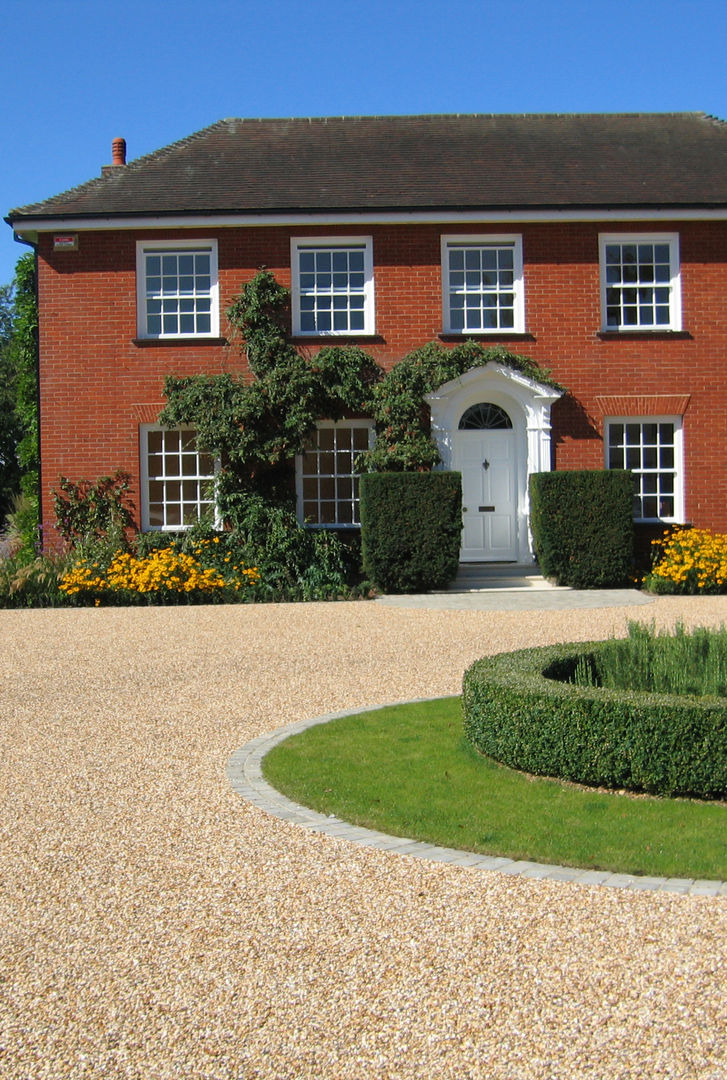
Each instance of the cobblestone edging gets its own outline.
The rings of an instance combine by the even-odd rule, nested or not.
[[[378,705],[324,715],[280,728],[250,741],[232,755],[227,766],[227,777],[232,787],[241,797],[274,816],[307,829],[366,846],[453,865],[535,879],[563,881],[585,885],[598,885],[636,891],[658,891],[703,896],[727,896],[727,882],[680,878],[646,877],[602,871],[593,871],[485,855],[442,847],[402,837],[396,837],[350,824],[332,815],[327,816],[291,801],[267,783],[262,776],[262,759],[273,747],[285,739],[315,725],[358,713],[376,710],[387,706]]]

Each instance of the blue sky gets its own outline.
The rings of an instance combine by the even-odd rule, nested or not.
[[[704,111],[727,119],[727,7],[722,0],[609,0],[609,4],[544,0],[244,0],[176,0],[2,0],[3,32],[0,42],[0,98],[4,117],[0,134],[0,212],[56,194],[98,175],[109,158],[112,137],[125,137],[130,161],[226,117],[305,116],[477,112]],[[0,285],[10,280],[21,248],[5,223],[0,224]]]

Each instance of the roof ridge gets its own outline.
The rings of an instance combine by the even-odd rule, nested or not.
[[[335,114],[316,116],[227,117],[187,138],[192,138],[222,124],[298,123],[324,123],[332,121],[408,120],[429,119],[435,120],[452,119],[501,119],[556,117],[570,118],[579,117],[587,118],[606,117],[631,118],[636,117],[656,118],[663,117],[700,117],[710,119],[721,119],[701,110],[622,111],[579,111],[567,112],[563,111],[529,112],[470,112],[363,114]]]

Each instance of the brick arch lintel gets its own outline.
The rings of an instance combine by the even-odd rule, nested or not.
[[[159,415],[165,404],[163,401],[158,403],[135,403],[131,405],[132,412],[135,418],[138,423],[157,423]]]
[[[639,395],[598,395],[595,400],[597,409],[602,416],[684,416],[689,404],[690,395],[666,394],[652,395],[643,394]]]

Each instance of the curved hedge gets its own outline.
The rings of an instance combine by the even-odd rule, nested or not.
[[[696,698],[578,686],[559,680],[568,679],[580,657],[591,658],[606,642],[551,646],[488,657],[475,662],[464,675],[463,698],[466,736],[480,752],[511,767],[534,774],[557,777],[587,785],[620,788],[662,795],[681,795],[715,799],[727,797],[727,702],[717,698]]]

